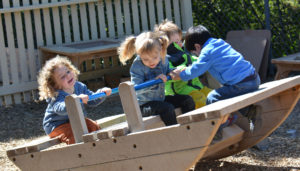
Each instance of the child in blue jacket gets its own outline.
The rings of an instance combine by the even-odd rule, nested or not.
[[[186,81],[192,79],[201,75],[207,71],[218,81],[223,85],[223,86],[210,92],[207,97],[207,105],[215,102],[251,92],[257,90],[260,84],[260,78],[252,64],[248,61],[245,60],[243,56],[222,39],[218,39],[211,37],[210,33],[203,25],[197,25],[199,26],[190,27],[187,32],[185,38],[185,46],[187,50],[196,55],[199,56],[198,60],[194,62],[191,66],[187,67],[183,70],[174,70],[171,75],[174,80],[180,80]],[[244,110],[248,112],[242,112],[249,118],[250,128],[253,131],[254,127],[255,116],[257,113],[259,106],[251,106]]]

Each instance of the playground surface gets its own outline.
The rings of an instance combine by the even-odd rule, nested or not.
[[[260,147],[264,150],[259,150],[255,148],[251,148],[243,151],[235,155],[215,161],[205,162],[198,162],[196,166],[190,169],[191,171],[210,170],[214,171],[215,170],[267,170],[300,170],[300,101],[299,101],[290,115],[287,119],[278,129],[265,139],[264,143]],[[19,169],[6,157],[6,150],[14,147],[19,146],[45,135],[42,126],[42,120],[47,104],[44,102],[33,102],[31,103],[23,104],[6,107],[0,107],[0,118],[1,122],[0,127],[0,168],[6,171]],[[102,105],[95,108],[88,108],[87,111],[89,117],[95,120],[111,115],[123,113],[119,97],[117,96],[108,98]],[[292,130],[297,130],[294,135],[288,132]]]

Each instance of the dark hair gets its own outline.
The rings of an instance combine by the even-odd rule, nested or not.
[[[210,32],[207,29],[207,28],[202,25],[197,25],[199,26],[193,26],[189,28],[185,36],[185,47],[188,51],[195,50],[195,44],[200,44],[202,47],[206,41],[210,38],[211,38]]]

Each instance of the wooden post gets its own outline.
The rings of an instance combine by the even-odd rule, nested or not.
[[[121,100],[124,112],[126,115],[128,125],[130,132],[135,132],[144,130],[144,126],[141,113],[140,108],[138,104],[136,94],[135,92],[133,83],[132,83],[128,81],[121,83],[119,87],[119,93]]]
[[[182,29],[186,31],[187,31],[189,27],[193,26],[193,22],[192,9],[191,0],[182,0],[181,2],[180,0],[181,6],[181,10],[182,16],[181,21],[182,19]]]
[[[83,135],[88,133],[88,131],[84,116],[82,108],[80,102],[80,98],[73,94],[73,95],[68,96],[65,98],[65,102],[67,110],[68,115],[70,122],[72,130],[75,140],[76,143],[83,142]]]

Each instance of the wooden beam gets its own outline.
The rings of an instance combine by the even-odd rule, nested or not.
[[[34,5],[29,5],[17,7],[11,8],[6,8],[0,9],[0,14],[3,13],[19,12],[22,11],[31,10],[47,8],[62,6],[66,6],[69,5],[85,3],[92,2],[96,2],[99,0],[75,0],[71,1],[59,2],[53,3],[55,2],[50,3]]]
[[[82,136],[88,133],[88,131],[84,116],[82,108],[79,97],[73,94],[74,95],[67,96],[65,100],[67,111],[71,126],[75,140],[76,143],[82,142],[83,140]]]
[[[129,127],[129,129],[131,132],[135,132],[144,130],[144,126],[141,113],[140,108],[138,104],[136,94],[135,92],[133,83],[132,83],[128,81],[120,84],[119,89],[119,93],[121,100],[124,112],[126,115],[127,120]]]
[[[23,146],[18,147],[10,149],[6,151],[8,157],[12,157],[18,155],[26,154],[27,153],[36,152],[47,148],[58,144],[61,143],[59,138],[58,137],[50,139],[48,136],[40,139],[35,140]]]

